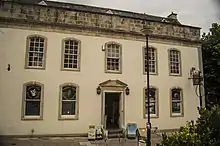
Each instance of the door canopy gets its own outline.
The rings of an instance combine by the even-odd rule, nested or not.
[[[127,95],[128,95],[130,90],[129,89],[127,84],[119,80],[108,80],[106,81],[105,81],[99,84],[98,88],[97,89],[97,94],[99,94],[104,90],[119,91],[124,91],[124,89]]]
[[[101,87],[120,87],[124,88],[127,87],[127,84],[119,80],[108,80],[106,81],[105,81],[99,84]]]

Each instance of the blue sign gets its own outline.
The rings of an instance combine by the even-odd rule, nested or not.
[[[136,138],[137,124],[135,123],[128,123],[127,126],[127,137],[132,137]]]

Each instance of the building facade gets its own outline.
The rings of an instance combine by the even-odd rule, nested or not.
[[[191,80],[189,72],[192,67],[202,70],[201,51],[199,40],[200,36],[200,28],[180,24],[174,13],[166,17],[161,17],[103,8],[47,1],[33,1],[29,4],[26,0],[17,1],[1,1],[0,16],[0,88],[0,135],[51,135],[74,134],[84,134],[88,132],[89,125],[102,125],[106,128],[118,128],[125,127],[127,123],[136,123],[141,128],[145,127],[147,111],[146,102],[146,57],[145,38],[141,32],[143,26],[150,26],[154,33],[149,37],[150,67],[150,90],[151,100],[150,107],[152,127],[157,127],[161,130],[177,129],[188,121],[195,120],[198,116],[199,99]]]

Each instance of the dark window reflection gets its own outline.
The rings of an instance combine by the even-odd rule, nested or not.
[[[26,101],[26,105],[25,110],[26,108],[25,113],[25,115],[30,116],[39,116],[40,114],[40,101]]]
[[[62,115],[75,115],[75,101],[62,101]]]

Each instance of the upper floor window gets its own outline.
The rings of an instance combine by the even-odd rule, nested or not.
[[[105,60],[105,71],[108,72],[117,73],[121,73],[122,71],[122,50],[121,45],[114,42],[109,42],[111,43],[106,43]]]
[[[28,68],[45,69],[45,65],[46,47],[46,38],[42,36],[34,35],[35,36],[31,36],[27,37],[27,43],[26,58],[25,67]]]
[[[171,75],[180,75],[181,73],[181,60],[180,51],[179,51],[175,49],[171,49],[170,51],[169,49],[169,70]]]
[[[158,89],[154,87],[151,87],[149,91],[150,99],[150,111],[151,117],[158,117]],[[148,91],[147,88],[144,88],[144,118],[148,117],[147,116],[148,110],[148,95],[147,97],[148,93],[147,95]]]
[[[74,70],[79,71],[80,69],[80,43],[81,45],[80,41],[79,41],[75,39],[64,39],[63,41],[63,45],[62,62],[62,69],[65,70]]]
[[[61,85],[60,92],[61,93],[60,98],[60,107],[59,118],[62,119],[78,119],[78,92],[79,88],[78,85],[76,85],[71,83],[68,83]]]
[[[171,90],[171,116],[183,116],[183,99],[182,95],[183,97],[182,89],[178,88],[174,88],[172,89]]]
[[[22,119],[42,119],[43,107],[43,84],[38,83],[34,82],[27,82],[29,83],[25,83],[23,87],[23,99]]]
[[[149,56],[149,73],[154,74],[158,73],[157,72],[157,53],[156,48],[150,47],[148,48]],[[148,72],[147,71],[147,51],[146,47],[142,50],[144,50],[143,52],[144,56],[143,54],[144,60],[144,73]]]

